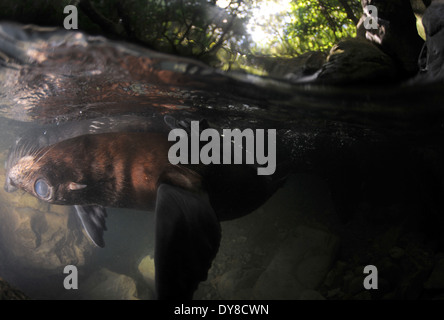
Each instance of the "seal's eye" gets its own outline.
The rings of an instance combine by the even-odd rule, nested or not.
[[[45,180],[41,179],[38,179],[35,184],[34,186],[35,192],[41,199],[48,199],[50,196],[50,188]]]

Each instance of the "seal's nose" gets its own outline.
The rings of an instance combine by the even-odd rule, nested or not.
[[[7,176],[4,186],[4,190],[9,193],[16,191],[18,188],[13,185],[9,177],[10,176]]]

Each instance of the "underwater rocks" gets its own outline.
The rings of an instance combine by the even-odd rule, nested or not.
[[[202,284],[195,295],[196,299],[231,299],[252,300],[256,299],[263,300],[324,300],[325,298],[319,293],[318,288],[323,282],[335,259],[339,243],[337,237],[329,232],[306,226],[300,226],[297,230],[296,234],[285,239],[284,243],[273,253],[259,248],[248,254],[244,252],[238,261],[234,261],[222,251],[223,257],[218,257],[211,270],[208,281]],[[272,260],[267,264],[259,263],[260,260]],[[227,268],[230,264],[234,268]]]
[[[82,289],[84,293],[81,299],[94,300],[138,300],[136,282],[129,276],[111,271],[105,268],[104,267],[90,276],[87,280]]]
[[[0,278],[0,300],[28,300],[29,298],[24,293],[8,284],[7,282]]]
[[[331,211],[328,188],[318,179],[312,176],[296,175],[261,208],[249,215],[235,221],[223,222],[221,247],[209,273],[209,279],[201,284],[194,299],[273,299],[382,300],[405,299],[444,299],[444,255],[440,239],[433,236],[429,229],[430,219],[411,196],[406,203],[383,204],[371,206],[367,203],[361,203],[346,223],[334,219],[335,213]],[[364,287],[364,267],[372,264],[378,269],[378,290],[369,290]]]
[[[1,191],[0,196],[0,249],[2,274],[13,274],[15,270],[29,269],[30,270],[58,270],[69,264],[79,266],[83,265],[90,254],[93,246],[84,235],[75,215],[69,207],[47,205],[28,195],[19,193],[9,194]],[[4,170],[0,169],[0,184],[4,184]],[[40,274],[37,271],[28,274]]]
[[[325,64],[317,76],[317,82],[332,84],[368,84],[372,83],[377,84],[392,82],[398,79],[398,74],[396,65],[392,58],[381,50],[378,46],[365,39],[358,38],[354,38],[341,41],[332,48]]]
[[[3,203],[8,203],[5,198],[0,197],[2,205],[0,208],[0,221],[3,226],[1,229],[2,250],[8,258],[10,264],[19,265],[23,267],[51,270],[71,264],[77,265],[83,265],[92,248],[92,246],[83,235],[80,229],[71,229],[70,227],[74,224],[71,220],[76,218],[69,212],[69,208],[52,208],[46,212],[42,208],[18,207],[19,203],[14,203],[14,208],[6,207]]]
[[[91,273],[80,283],[78,292],[71,293],[71,292],[66,293],[65,299],[100,300],[155,300],[154,273],[154,260],[149,254],[141,259],[137,267],[139,274],[134,274],[133,272],[123,273],[103,267],[98,270]]]
[[[308,297],[314,297],[313,292],[321,283],[325,277],[335,257],[339,242],[337,237],[327,232],[304,226],[297,227],[296,235],[288,239],[285,245],[283,245],[273,258],[264,273],[261,274],[254,287],[253,292],[256,299],[305,299]]]
[[[146,285],[148,287],[146,291],[149,299],[154,299],[155,295],[155,267],[154,258],[151,257],[151,255],[146,255],[141,261],[138,266],[138,270],[139,272],[142,276]]]
[[[239,219],[222,223],[222,239],[220,249],[209,272],[208,280],[201,284],[194,296],[195,299],[240,299],[244,300],[263,299],[301,299],[312,300],[324,299],[318,289],[335,261],[339,243],[338,237],[329,229],[332,212],[332,204],[327,186],[322,180],[310,175],[296,175],[288,180],[284,187],[276,192],[265,205],[249,215]]]
[[[419,82],[424,81],[429,81],[444,80],[444,1],[434,1],[425,12],[422,20],[426,35],[426,43],[423,49],[420,59],[421,74],[415,80]]]
[[[430,276],[424,285],[425,289],[444,289],[444,257],[442,256],[435,264],[433,270],[430,275]]]
[[[217,285],[218,292],[222,299],[226,299],[247,300],[252,298],[253,292],[253,288],[258,279],[264,270],[260,269],[253,268],[249,269],[243,268],[238,267],[223,274],[220,278],[220,280]]]
[[[326,53],[319,51],[308,51],[296,57],[286,58],[281,58],[265,56],[253,56],[248,58],[248,62],[256,67],[264,69],[269,77],[281,79],[287,79],[291,81],[297,81],[302,78],[312,75],[321,69],[326,59]]]
[[[138,266],[138,270],[146,281],[149,282],[154,282],[155,276],[155,270],[154,259],[149,255],[148,255],[142,259]]]
[[[421,232],[413,231],[416,225],[401,221],[402,226],[391,227],[370,239],[367,245],[362,245],[360,251],[356,251],[346,259],[342,259],[338,253],[339,258],[333,265],[319,289],[320,293],[329,300],[410,300],[443,298],[442,292],[444,288],[444,254],[435,251],[438,245]],[[363,283],[367,275],[363,272],[365,266],[371,264],[376,266],[378,274],[378,290],[368,290],[364,288]],[[367,228],[373,228],[372,224],[367,222]],[[354,228],[354,222],[349,227]]]
[[[369,18],[369,14],[364,13],[359,22],[357,28],[357,37],[368,40],[378,45],[382,51],[393,59],[397,67],[397,71],[400,77],[405,78],[413,76],[418,72],[418,67],[417,60],[424,42],[418,34],[416,26],[416,18],[409,0],[393,0],[389,1],[383,0],[361,0],[363,8],[370,5],[374,6],[378,9],[377,16],[377,29],[365,28],[365,20]]]
[[[357,27],[357,38],[343,39],[332,48],[325,64],[317,75],[316,82],[340,85],[360,84],[360,85],[392,83],[401,81],[415,76],[419,72],[418,59],[424,42],[418,34],[415,17],[409,0],[395,0],[391,1],[381,0],[362,0],[363,8],[370,5],[374,6],[378,9],[376,29],[364,27],[373,14],[365,11]]]

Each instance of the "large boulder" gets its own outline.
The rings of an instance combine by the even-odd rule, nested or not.
[[[317,77],[318,82],[333,84],[379,84],[398,80],[398,70],[396,64],[392,58],[388,55],[377,45],[365,39],[359,38],[346,39],[341,41],[332,48],[327,58],[327,62],[322,68]]]
[[[325,64],[317,76],[316,81],[329,84],[357,84],[362,85],[391,83],[403,81],[416,75],[419,71],[418,59],[424,42],[419,35],[416,25],[416,18],[409,0],[394,0],[390,1],[380,0],[362,0],[363,14],[357,26],[357,38],[347,39],[341,41],[332,48]],[[377,12],[371,10],[369,6],[376,7]]]
[[[426,43],[423,50],[420,61],[421,69],[421,73],[418,80],[425,81],[423,80],[429,81],[444,80],[444,1],[440,0],[433,2],[426,11],[422,19],[426,35]]]
[[[418,71],[417,61],[423,45],[423,41],[419,35],[416,26],[416,19],[411,5],[410,0],[361,0],[364,13],[359,22],[357,28],[357,36],[368,40],[379,45],[382,50],[393,59],[398,67],[399,75],[404,78],[414,76]],[[366,21],[373,14],[364,8],[371,5],[377,8],[377,19],[376,28],[366,28]]]

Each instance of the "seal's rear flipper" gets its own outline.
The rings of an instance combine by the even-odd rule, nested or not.
[[[103,233],[106,229],[105,219],[107,216],[105,208],[100,206],[94,205],[83,205],[85,206],[78,205],[74,205],[75,208],[85,230],[90,238],[94,243],[96,245],[100,247],[104,247],[105,245],[103,237]]]
[[[206,280],[212,262],[218,251],[221,235],[220,225],[216,215],[210,204],[206,194],[198,194],[167,184],[162,184],[158,187],[156,207],[155,265],[155,275],[157,299],[191,299],[200,282]]]

